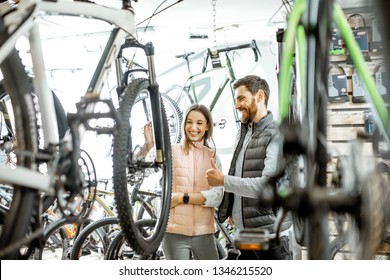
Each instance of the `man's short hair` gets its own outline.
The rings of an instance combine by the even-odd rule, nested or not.
[[[268,83],[265,80],[258,76],[254,75],[248,75],[244,77],[239,79],[234,83],[233,88],[234,90],[241,86],[245,86],[252,94],[252,95],[256,94],[259,90],[263,91],[265,95],[265,105],[267,106],[269,98],[270,91]]]

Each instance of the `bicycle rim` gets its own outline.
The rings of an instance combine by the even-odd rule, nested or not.
[[[120,224],[130,246],[135,250],[137,254],[151,254],[157,250],[163,238],[168,220],[170,204],[172,172],[171,159],[170,140],[167,120],[164,115],[162,121],[162,135],[156,137],[163,137],[163,142],[165,146],[165,154],[161,155],[164,160],[162,164],[157,163],[154,147],[145,158],[138,159],[135,155],[141,150],[144,142],[143,129],[145,124],[152,120],[152,114],[154,113],[151,109],[148,88],[149,82],[145,79],[136,79],[126,87],[125,93],[120,105],[120,113],[121,123],[114,139],[113,159],[114,167],[114,185],[115,199],[117,203],[118,216],[121,222]],[[156,223],[154,228],[149,230],[149,234],[146,236],[142,234],[136,225],[137,211],[133,206],[133,201],[129,200],[134,189],[142,190],[160,194],[160,202],[155,211],[156,217]]]

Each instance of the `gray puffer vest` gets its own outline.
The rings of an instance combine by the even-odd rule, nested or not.
[[[264,161],[266,157],[266,150],[271,140],[278,132],[278,126],[273,120],[273,116],[270,111],[267,116],[263,118],[257,123],[253,124],[253,133],[245,152],[243,166],[242,178],[255,177],[261,177],[264,167]],[[275,210],[271,207],[263,207],[257,198],[242,197],[243,216],[244,228],[265,228],[273,232],[276,219]],[[232,213],[234,198],[234,194],[225,192],[224,197],[218,210],[218,219],[222,222],[226,220]],[[234,152],[233,157],[229,171],[229,175],[234,175],[235,171],[236,161],[239,153],[242,148],[244,139],[249,127],[248,125],[241,125],[240,138]],[[282,230],[286,229],[291,226],[291,220],[289,216],[283,221]]]

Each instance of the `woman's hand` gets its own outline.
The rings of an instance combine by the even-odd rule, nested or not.
[[[171,195],[171,203],[170,208],[173,208],[182,203],[183,199],[183,193],[173,192]]]
[[[149,122],[144,126],[144,130],[145,146],[146,152],[148,152],[153,148],[154,144],[154,140],[152,130],[152,124],[153,123]]]

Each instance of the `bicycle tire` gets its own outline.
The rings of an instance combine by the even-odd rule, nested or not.
[[[330,255],[330,259],[332,260],[339,259],[339,258],[335,257],[338,255],[343,256],[346,256],[343,254],[339,254],[342,253],[342,249],[347,243],[347,241],[339,236],[336,237],[336,238],[331,241],[329,245]],[[342,257],[341,259],[350,259],[348,258]]]
[[[7,58],[1,63],[0,67],[3,74],[5,90],[9,93],[13,109],[15,121],[15,133],[17,137],[17,143],[18,151],[29,151],[33,154],[38,151],[38,130],[35,109],[34,111],[32,96],[32,86],[16,49],[13,49]],[[34,230],[34,224],[30,222],[38,217],[37,209],[39,200],[39,192],[35,190],[21,186],[14,186],[13,193],[13,200],[5,219],[0,238],[0,259],[19,259],[28,257],[21,250],[21,245],[16,243],[21,240],[30,232]],[[23,166],[27,168],[34,168],[35,162],[29,157],[25,157],[18,153],[16,155],[18,166]],[[0,18],[0,33],[6,38],[8,37],[2,23],[4,22]]]
[[[123,248],[127,243],[125,235],[123,231],[120,231],[112,240],[109,245],[107,249],[107,252],[105,256],[105,259],[110,260],[114,260],[137,259],[158,259],[147,255],[139,256],[137,256],[132,248],[128,245],[127,244],[127,248],[131,250],[130,251],[126,251],[124,252]],[[136,222],[137,226],[148,227],[153,227],[155,224],[155,220],[142,220]]]
[[[74,242],[70,254],[70,260],[79,260],[82,255],[83,257],[83,250],[89,250],[85,245],[86,240],[92,233],[96,232],[97,237],[101,243],[97,250],[103,259],[110,242],[111,241],[106,234],[111,233],[102,227],[107,227],[113,225],[119,225],[119,221],[118,217],[104,217],[93,222],[84,228],[77,237]],[[83,249],[83,245],[85,246]],[[99,251],[102,250],[102,252]]]
[[[214,235],[214,240],[216,245],[218,256],[220,260],[225,259],[227,256],[227,250],[226,252],[224,248],[218,239]]]
[[[171,143],[180,143],[182,136],[181,126],[183,115],[182,111],[180,109],[175,101],[171,99],[168,95],[162,94],[161,95],[168,121],[169,132],[170,134]]]
[[[170,139],[167,121],[165,114],[164,106],[162,106],[162,135],[158,136],[163,138],[162,142],[165,148],[162,155],[163,160],[162,164],[156,163],[155,154],[152,153],[152,158],[149,163],[142,162],[134,164],[133,156],[133,148],[137,146],[137,141],[144,144],[143,133],[143,127],[149,120],[149,115],[153,115],[154,112],[147,106],[150,105],[149,93],[148,88],[150,82],[146,79],[141,78],[135,80],[126,87],[125,92],[120,104],[119,113],[121,120],[114,138],[113,160],[114,172],[114,191],[120,225],[125,234],[127,240],[132,248],[139,254],[150,254],[157,250],[162,240],[167,225],[170,207],[171,187],[172,180],[171,176],[172,172],[172,167]],[[146,175],[151,181],[154,176],[157,180],[152,187],[161,189],[161,199],[160,208],[158,212],[159,216],[157,220],[156,225],[150,236],[146,237],[142,236],[135,223],[134,209],[129,201],[129,193],[128,191],[129,183],[137,184],[148,183],[144,181]],[[137,132],[141,132],[137,139]],[[144,122],[140,121],[145,116]],[[143,102],[138,102],[141,98]]]
[[[290,155],[288,160],[289,164],[288,166],[290,177],[290,183],[293,188],[300,188],[305,184],[301,180],[306,180],[307,176],[304,168],[301,168],[301,163],[306,160],[303,155],[298,154]],[[290,98],[288,120],[289,125],[295,126],[299,126],[301,123],[301,119],[302,113],[299,108],[299,99],[296,84],[296,68],[293,63],[292,78],[290,93]],[[307,219],[303,214],[293,211],[291,216],[293,225],[294,236],[297,243],[301,246],[307,246],[308,242],[308,223]]]
[[[34,260],[41,260],[45,259],[43,255],[45,251],[45,247],[47,243],[51,253],[49,259],[54,259],[53,255],[59,251],[55,252],[56,250],[60,250],[61,260],[65,260],[69,258],[70,250],[72,246],[71,242],[74,237],[69,237],[64,228],[67,224],[71,224],[76,223],[78,228],[79,233],[80,231],[93,221],[89,219],[83,220],[70,220],[66,218],[62,218],[55,220],[51,220],[51,223],[46,226],[45,230],[43,243],[41,248],[36,249],[34,253]],[[60,247],[57,247],[58,244],[53,244],[55,245],[49,244],[48,245],[49,240],[58,241],[56,240],[60,239],[61,243]]]
[[[195,103],[195,101],[189,91],[182,86],[178,85],[171,85],[163,94],[163,95],[170,97],[173,102],[180,108],[182,113],[190,106]]]

